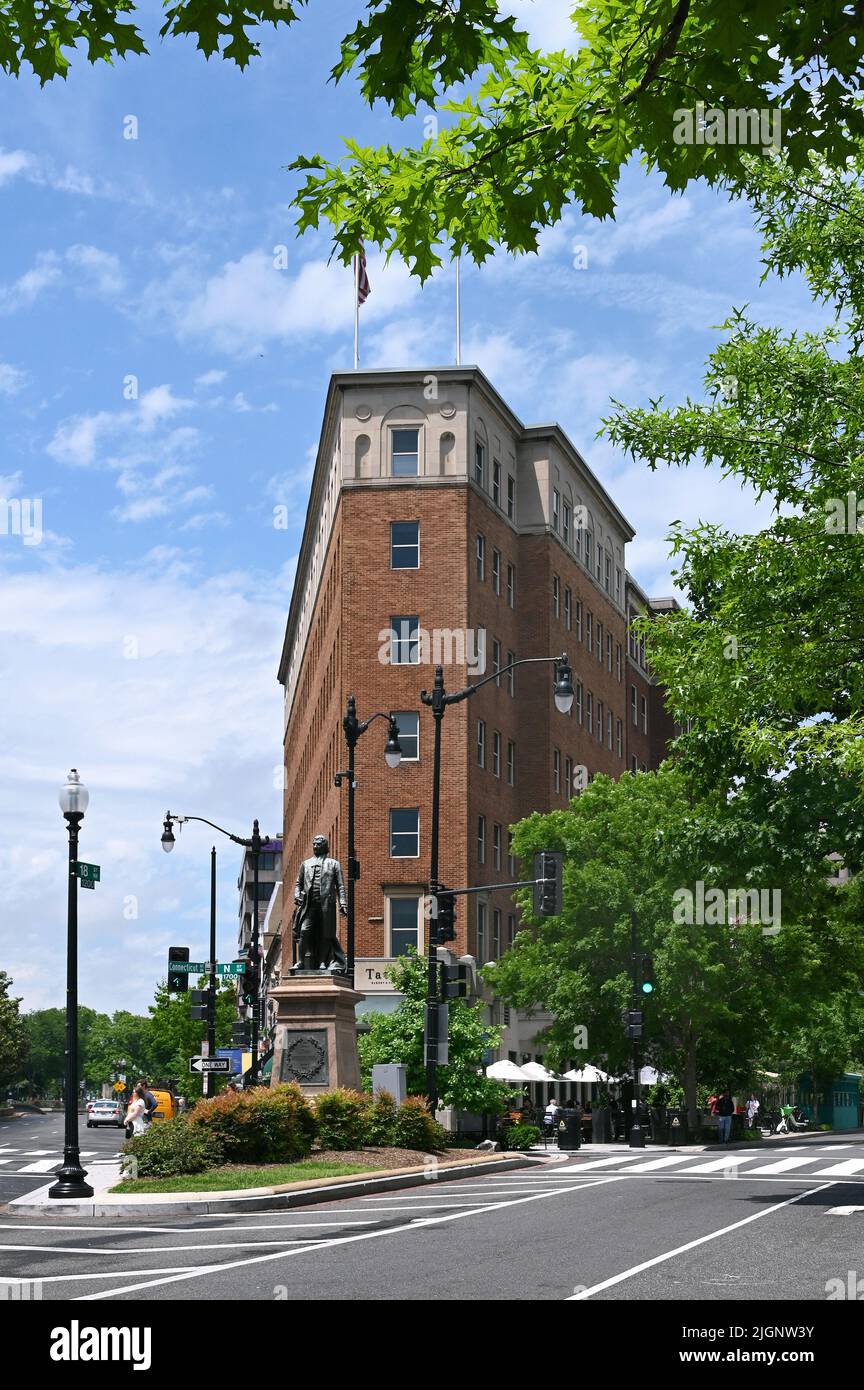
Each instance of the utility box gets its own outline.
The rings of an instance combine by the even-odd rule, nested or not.
[[[372,1090],[374,1095],[381,1091],[387,1091],[393,1096],[397,1104],[401,1104],[407,1097],[407,1067],[403,1064],[379,1064],[372,1067]]]

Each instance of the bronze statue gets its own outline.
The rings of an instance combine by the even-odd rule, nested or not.
[[[346,957],[338,939],[336,908],[343,917],[347,914],[342,868],[338,860],[328,855],[329,845],[326,837],[317,834],[313,840],[313,856],[302,863],[297,878],[294,895],[295,909],[293,924],[293,936],[296,952],[294,971],[328,970],[332,973],[344,973],[347,969]]]

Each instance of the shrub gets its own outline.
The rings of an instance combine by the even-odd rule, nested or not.
[[[360,1148],[367,1140],[369,1111],[373,1108],[370,1096],[345,1088],[335,1088],[330,1091],[319,1094],[315,1099],[315,1114],[319,1143],[324,1150],[350,1150]]]
[[[517,1151],[526,1151],[541,1141],[542,1131],[536,1126],[528,1124],[519,1124],[514,1126],[505,1126],[499,1132],[499,1138],[506,1149]]]
[[[169,1121],[153,1123],[143,1134],[128,1141],[122,1146],[124,1176],[153,1177],[170,1177],[183,1174],[199,1173],[224,1162],[223,1149],[217,1137],[207,1131],[192,1125],[187,1117],[178,1117]]]
[[[395,1115],[392,1143],[396,1146],[432,1153],[444,1151],[446,1145],[446,1136],[443,1127],[428,1113],[425,1098],[418,1096],[409,1096],[398,1108]]]
[[[261,1087],[239,1093],[226,1092],[196,1105],[190,1116],[191,1123],[213,1137],[219,1144],[228,1163],[274,1163],[294,1161],[308,1156],[316,1133],[315,1117],[308,1102],[297,1085],[292,1083],[271,1088]]]
[[[393,1144],[397,1112],[396,1100],[389,1092],[382,1090],[376,1094],[372,1103],[368,1108],[366,1116],[366,1129],[365,1142],[372,1146],[385,1146]]]

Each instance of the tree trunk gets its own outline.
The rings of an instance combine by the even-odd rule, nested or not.
[[[688,1029],[686,1037],[686,1054],[684,1080],[684,1090],[689,1126],[691,1134],[695,1134],[697,1125],[697,1084],[696,1061],[696,1040],[692,1030]]]

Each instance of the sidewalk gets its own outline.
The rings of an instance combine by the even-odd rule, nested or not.
[[[758,1150],[781,1147],[786,1144],[864,1143],[864,1128],[847,1131],[800,1131],[785,1135],[773,1135],[757,1140],[724,1143],[686,1144],[670,1145],[646,1143],[645,1150],[655,1154],[691,1153]],[[610,1154],[632,1152],[627,1142],[619,1141],[613,1143],[584,1141],[579,1150],[559,1150],[551,1139],[546,1149],[542,1144],[533,1146],[529,1151],[531,1157],[569,1157],[576,1153],[587,1151],[593,1154]]]
[[[51,1199],[47,1196],[51,1183],[9,1202],[6,1211],[13,1216],[73,1216],[77,1217],[203,1215],[231,1212],[265,1211],[337,1200],[423,1185],[446,1176],[448,1181],[472,1176],[481,1168],[488,1173],[506,1172],[533,1164],[531,1159],[522,1154],[478,1153],[469,1150],[470,1157],[440,1162],[429,1156],[428,1162],[407,1168],[378,1171],[340,1179],[322,1178],[269,1187],[218,1192],[140,1193],[113,1193],[108,1190],[120,1181],[120,1163],[104,1163],[88,1171],[87,1181],[94,1190],[94,1197],[86,1199]]]

